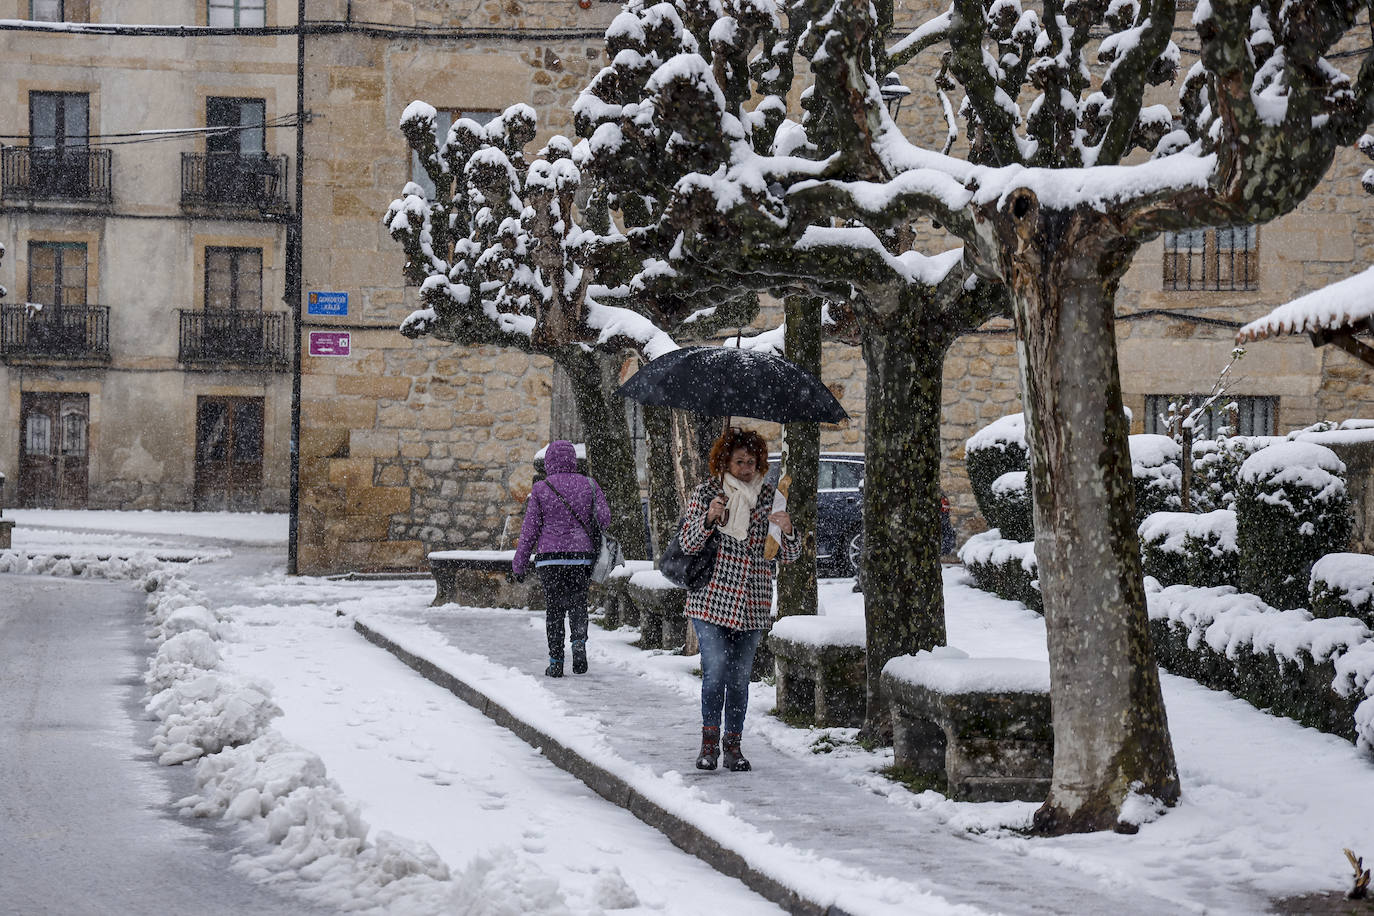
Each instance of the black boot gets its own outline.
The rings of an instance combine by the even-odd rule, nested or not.
[[[701,747],[695,764],[698,769],[709,770],[716,769],[719,752],[720,732],[719,727],[704,726],[702,730]]]
[[[549,660],[549,664],[544,673],[547,677],[559,678],[564,676],[564,663],[562,658],[551,658]]]
[[[742,736],[738,733],[727,733],[724,737],[723,745],[724,753],[724,768],[736,772],[751,771],[750,761],[742,755],[740,747]]]
[[[588,665],[585,640],[576,640],[572,642],[572,672],[575,674],[585,674],[588,670]]]

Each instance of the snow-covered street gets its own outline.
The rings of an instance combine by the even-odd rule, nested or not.
[[[378,908],[406,913],[778,913],[778,907],[673,846],[661,834],[606,800],[490,719],[362,638],[353,626],[360,620],[631,785],[636,795],[666,808],[761,873],[803,895],[851,913],[1257,913],[1281,898],[1345,890],[1350,874],[1341,848],[1374,855],[1374,762],[1348,742],[1297,725],[1183,678],[1164,675],[1164,690],[1184,791],[1182,804],[1128,836],[1103,833],[1034,840],[1017,833],[1036,806],[1028,803],[954,803],[933,792],[913,793],[875,772],[891,762],[891,751],[864,751],[850,729],[793,729],[770,715],[773,687],[756,683],[746,737],[756,772],[699,774],[691,768],[697,660],[634,648],[635,631],[592,629],[590,675],[555,682],[542,678],[542,617],[527,611],[429,606],[430,581],[345,581],[286,577],[281,547],[264,546],[285,535],[283,518],[270,516],[199,518],[192,532],[173,513],[90,513],[60,519],[16,512],[15,554],[126,557],[89,562],[86,573],[141,576],[145,570],[168,571],[211,610],[222,676],[261,686],[282,713],[254,745],[282,752],[253,759],[229,750],[191,786],[194,761],[168,771],[184,775],[185,799],[167,791],[155,804],[194,827],[191,808],[222,816],[238,845],[234,871],[333,910]],[[958,567],[945,571],[950,643],[975,655],[1044,659],[1044,620],[1023,608],[971,588]],[[311,853],[297,835],[275,850],[269,787],[283,776],[279,761],[318,757],[331,788],[330,811],[353,810],[367,826],[363,846],[309,808],[297,828],[318,830]],[[862,599],[845,580],[825,580],[821,597],[825,614],[862,614]],[[2,576],[7,614],[22,614],[11,583],[56,585],[76,603],[94,583]],[[347,856],[404,863],[379,880],[338,865]],[[132,583],[104,585],[98,594],[138,600]],[[204,830],[186,830],[188,856],[202,853]],[[187,565],[156,559],[170,549],[202,558]],[[70,574],[77,570],[40,560],[37,570]],[[147,736],[146,721],[126,726]]]

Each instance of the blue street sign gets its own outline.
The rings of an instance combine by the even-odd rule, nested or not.
[[[308,295],[307,308],[307,315],[336,316],[346,316],[348,312],[348,292],[339,292],[310,291]]]

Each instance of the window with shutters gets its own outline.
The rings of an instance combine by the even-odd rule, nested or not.
[[[1182,232],[1166,232],[1164,236],[1163,289],[1168,290],[1224,291],[1257,289],[1258,271],[1258,234],[1255,225],[1199,229]]]

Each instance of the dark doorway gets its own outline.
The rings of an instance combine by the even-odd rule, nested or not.
[[[262,196],[263,183],[272,167],[265,154],[265,101],[260,99],[208,97],[206,101],[206,124],[210,131],[207,137],[206,190],[209,199],[223,203],[251,204]]]
[[[86,507],[88,497],[89,395],[82,393],[22,392],[21,397],[21,419],[19,502],[22,507],[37,508],[81,509]]]
[[[28,302],[43,305],[28,321],[27,344],[31,352],[54,356],[80,355],[86,348],[88,252],[85,243],[29,242]]]
[[[30,184],[36,196],[84,198],[90,191],[89,154],[89,95],[82,93],[48,92],[30,92]]]
[[[261,505],[263,450],[264,410],[262,398],[205,396],[197,400],[194,508],[199,511],[257,511]]]

